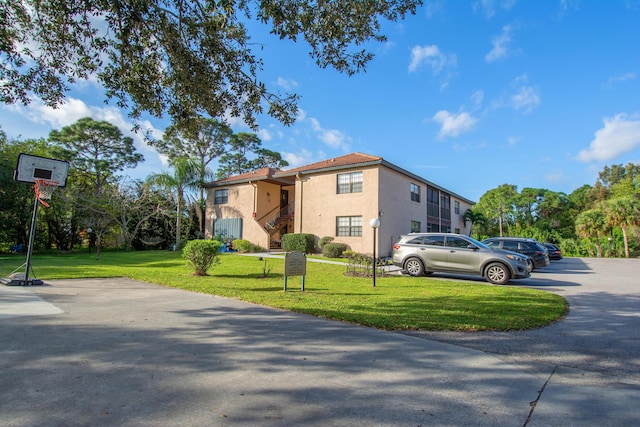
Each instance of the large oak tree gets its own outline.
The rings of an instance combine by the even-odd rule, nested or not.
[[[71,83],[95,77],[104,85],[108,97],[113,98],[136,119],[144,110],[156,117],[171,116],[173,124],[201,116],[221,118],[226,114],[241,118],[255,129],[257,115],[266,112],[286,125],[294,122],[297,111],[297,95],[269,90],[259,77],[264,62],[256,53],[265,48],[261,40],[252,40],[248,31],[252,19],[269,26],[272,34],[282,39],[303,40],[309,45],[311,56],[320,67],[330,67],[350,75],[363,70],[374,55],[365,48],[366,42],[387,40],[381,32],[381,20],[395,21],[414,13],[421,0],[304,0],[137,0],[5,0],[0,3],[0,99],[5,103],[29,103],[35,96],[54,107],[62,101]]]

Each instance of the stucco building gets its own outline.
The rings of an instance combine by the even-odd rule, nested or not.
[[[370,226],[370,219],[380,218],[376,252],[382,257],[390,255],[393,245],[402,233],[434,231],[468,233],[470,224],[465,225],[462,217],[473,202],[393,164],[380,157],[359,153],[354,153],[283,171],[267,168],[235,176],[207,184],[207,200],[206,233],[208,237],[220,235],[228,239],[242,238],[262,247],[276,249],[280,247],[282,235],[289,233],[307,233],[315,235],[317,239],[327,236],[333,237],[335,242],[344,243],[358,253],[373,253],[373,230]]]

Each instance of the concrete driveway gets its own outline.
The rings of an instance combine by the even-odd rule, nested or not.
[[[449,426],[633,426],[640,425],[638,366],[638,290],[631,282],[638,273],[638,260],[567,260],[514,285],[540,287],[563,294],[572,305],[568,317],[555,325],[535,331],[491,334],[421,334],[417,336],[386,332],[243,303],[235,300],[187,292],[124,279],[46,281],[46,286],[28,288],[0,287],[0,424],[4,426],[302,426],[424,426],[428,425]],[[621,357],[612,346],[627,348]]]
[[[551,263],[550,267],[535,270],[531,278],[511,282],[509,286],[531,287],[556,293],[566,298],[570,306],[570,312],[565,319],[548,327],[529,331],[467,333],[445,332],[420,332],[413,335],[459,345],[483,351],[536,373],[553,372],[553,381],[568,384],[607,386],[640,386],[640,260],[634,259],[566,258]]]

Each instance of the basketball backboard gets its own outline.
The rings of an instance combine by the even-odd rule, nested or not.
[[[34,179],[44,179],[58,182],[58,187],[65,187],[69,166],[69,162],[60,160],[52,159],[23,153],[19,155],[17,165],[14,176],[14,181],[29,183],[34,183]]]

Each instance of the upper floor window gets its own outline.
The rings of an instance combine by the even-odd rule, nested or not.
[[[413,221],[412,219],[410,227],[410,231],[413,233],[417,233],[420,232],[421,227],[421,223],[418,221]]]
[[[441,195],[441,213],[440,217],[444,219],[451,219],[450,198],[451,197],[447,194],[443,193]]]
[[[440,227],[439,224],[435,223],[429,223],[428,221],[427,226],[427,232],[438,232],[440,231]]]
[[[460,204],[458,200],[454,201],[454,213],[459,215],[460,213]]]
[[[362,236],[362,216],[345,216],[341,217],[336,217],[336,236],[345,236],[358,237]]]
[[[440,216],[439,207],[439,191],[433,188],[427,187],[427,215],[432,217],[436,217],[436,218]]]
[[[420,186],[412,183],[410,185],[411,196],[411,200],[416,202],[420,202]]]
[[[337,174],[337,193],[339,194],[354,193],[363,191],[363,174],[361,170],[360,172],[356,172],[341,174]]]
[[[217,206],[219,204],[224,204],[228,203],[228,189],[216,189],[215,192],[214,202]]]

